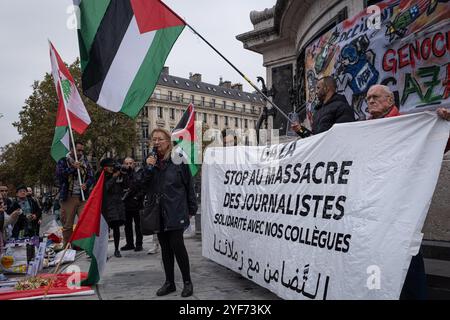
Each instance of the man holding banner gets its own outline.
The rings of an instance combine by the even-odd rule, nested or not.
[[[404,283],[400,297],[401,300],[423,300],[427,298],[427,290],[425,268],[422,252],[420,250],[418,254],[412,257],[406,278]],[[388,86],[381,85],[372,85],[368,91],[366,98],[371,119],[377,119],[393,117],[401,115],[394,103],[394,95]],[[437,114],[443,119],[449,121],[450,119],[450,114],[449,109],[441,108],[437,110]],[[445,152],[449,150],[449,144],[448,142]]]

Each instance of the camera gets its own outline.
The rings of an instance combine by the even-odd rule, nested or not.
[[[126,174],[128,173],[130,168],[127,167],[127,166],[119,164],[120,163],[116,163],[115,165],[114,163],[113,171],[114,173],[119,172],[122,174]]]

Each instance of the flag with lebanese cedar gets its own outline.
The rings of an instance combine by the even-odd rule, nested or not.
[[[57,161],[66,156],[69,150],[69,123],[66,115],[69,116],[72,129],[82,135],[89,125],[91,120],[78,91],[74,80],[72,76],[58,53],[51,42],[49,42],[50,50],[50,57],[52,69],[52,74],[58,98],[58,108],[57,112],[55,133],[51,149],[51,154],[55,161]],[[65,109],[67,107],[67,113]]]

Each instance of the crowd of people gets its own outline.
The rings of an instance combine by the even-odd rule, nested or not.
[[[193,294],[193,286],[190,274],[189,257],[184,243],[183,234],[189,225],[191,217],[196,214],[197,208],[193,179],[186,164],[177,165],[171,159],[172,147],[171,134],[166,130],[158,128],[151,131],[150,140],[153,151],[146,160],[143,168],[137,168],[134,160],[130,156],[119,162],[111,158],[102,159],[99,170],[96,175],[84,153],[84,144],[78,141],[66,157],[58,161],[56,171],[59,193],[56,201],[44,201],[43,205],[33,196],[31,188],[21,185],[16,188],[16,197],[12,199],[8,197],[8,188],[0,185],[0,251],[3,241],[10,237],[23,237],[39,235],[42,212],[41,207],[57,212],[63,228],[63,241],[66,246],[72,234],[76,216],[80,214],[100,174],[104,172],[104,177],[102,211],[113,234],[114,246],[114,257],[121,258],[121,251],[132,250],[138,252],[143,250],[143,229],[151,230],[148,234],[153,234],[155,246],[147,253],[157,253],[160,246],[166,281],[156,293],[160,297],[175,291],[174,266],[176,260],[180,269],[184,285],[181,295],[187,297]],[[356,121],[354,112],[343,95],[336,93],[336,83],[333,77],[325,77],[318,81],[316,90],[319,103],[312,118],[312,134],[318,134],[329,130],[334,124]],[[395,104],[394,93],[385,85],[374,85],[369,90],[366,97],[370,119],[376,119],[399,116],[399,110]],[[412,259],[401,295],[401,299],[426,299],[426,279],[422,254],[420,253]],[[224,147],[238,145],[238,136],[229,130],[223,130],[222,135]],[[436,111],[440,118],[450,121],[450,109],[440,108]],[[120,229],[124,225],[126,244],[120,248]],[[153,222],[143,228],[141,217],[153,216]],[[296,121],[291,128],[301,135],[304,128]]]

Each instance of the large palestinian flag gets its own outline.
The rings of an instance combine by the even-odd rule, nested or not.
[[[73,0],[80,8],[80,28],[78,32],[82,73],[82,85],[84,94],[102,107],[115,112],[122,112],[133,118],[136,117],[153,92],[169,52],[182,31],[186,23],[169,8],[159,0]]]
[[[69,242],[71,242],[73,246],[77,246],[85,250],[85,251],[91,258],[91,263],[87,279],[82,281],[81,285],[94,285],[99,281],[105,267],[107,258],[108,240],[108,233],[109,229],[105,218],[102,213],[103,186],[104,184],[104,173],[103,171],[91,194],[81,214],[76,227]]]
[[[69,134],[68,127],[69,123],[67,117],[68,114],[72,129],[81,135],[86,129],[91,121],[88,113],[81,98],[73,78],[63,61],[51,42],[49,42],[50,50],[50,57],[52,70],[52,74],[58,98],[58,108],[57,112],[55,133],[51,149],[51,154],[55,161],[65,157],[70,148],[69,143]],[[67,108],[67,115],[65,108]]]
[[[172,140],[175,142],[177,150],[184,157],[184,161],[188,164],[192,176],[196,175],[198,171],[198,156],[197,137],[195,127],[195,112],[193,104],[189,104],[188,108],[187,108],[179,122],[172,132]]]

